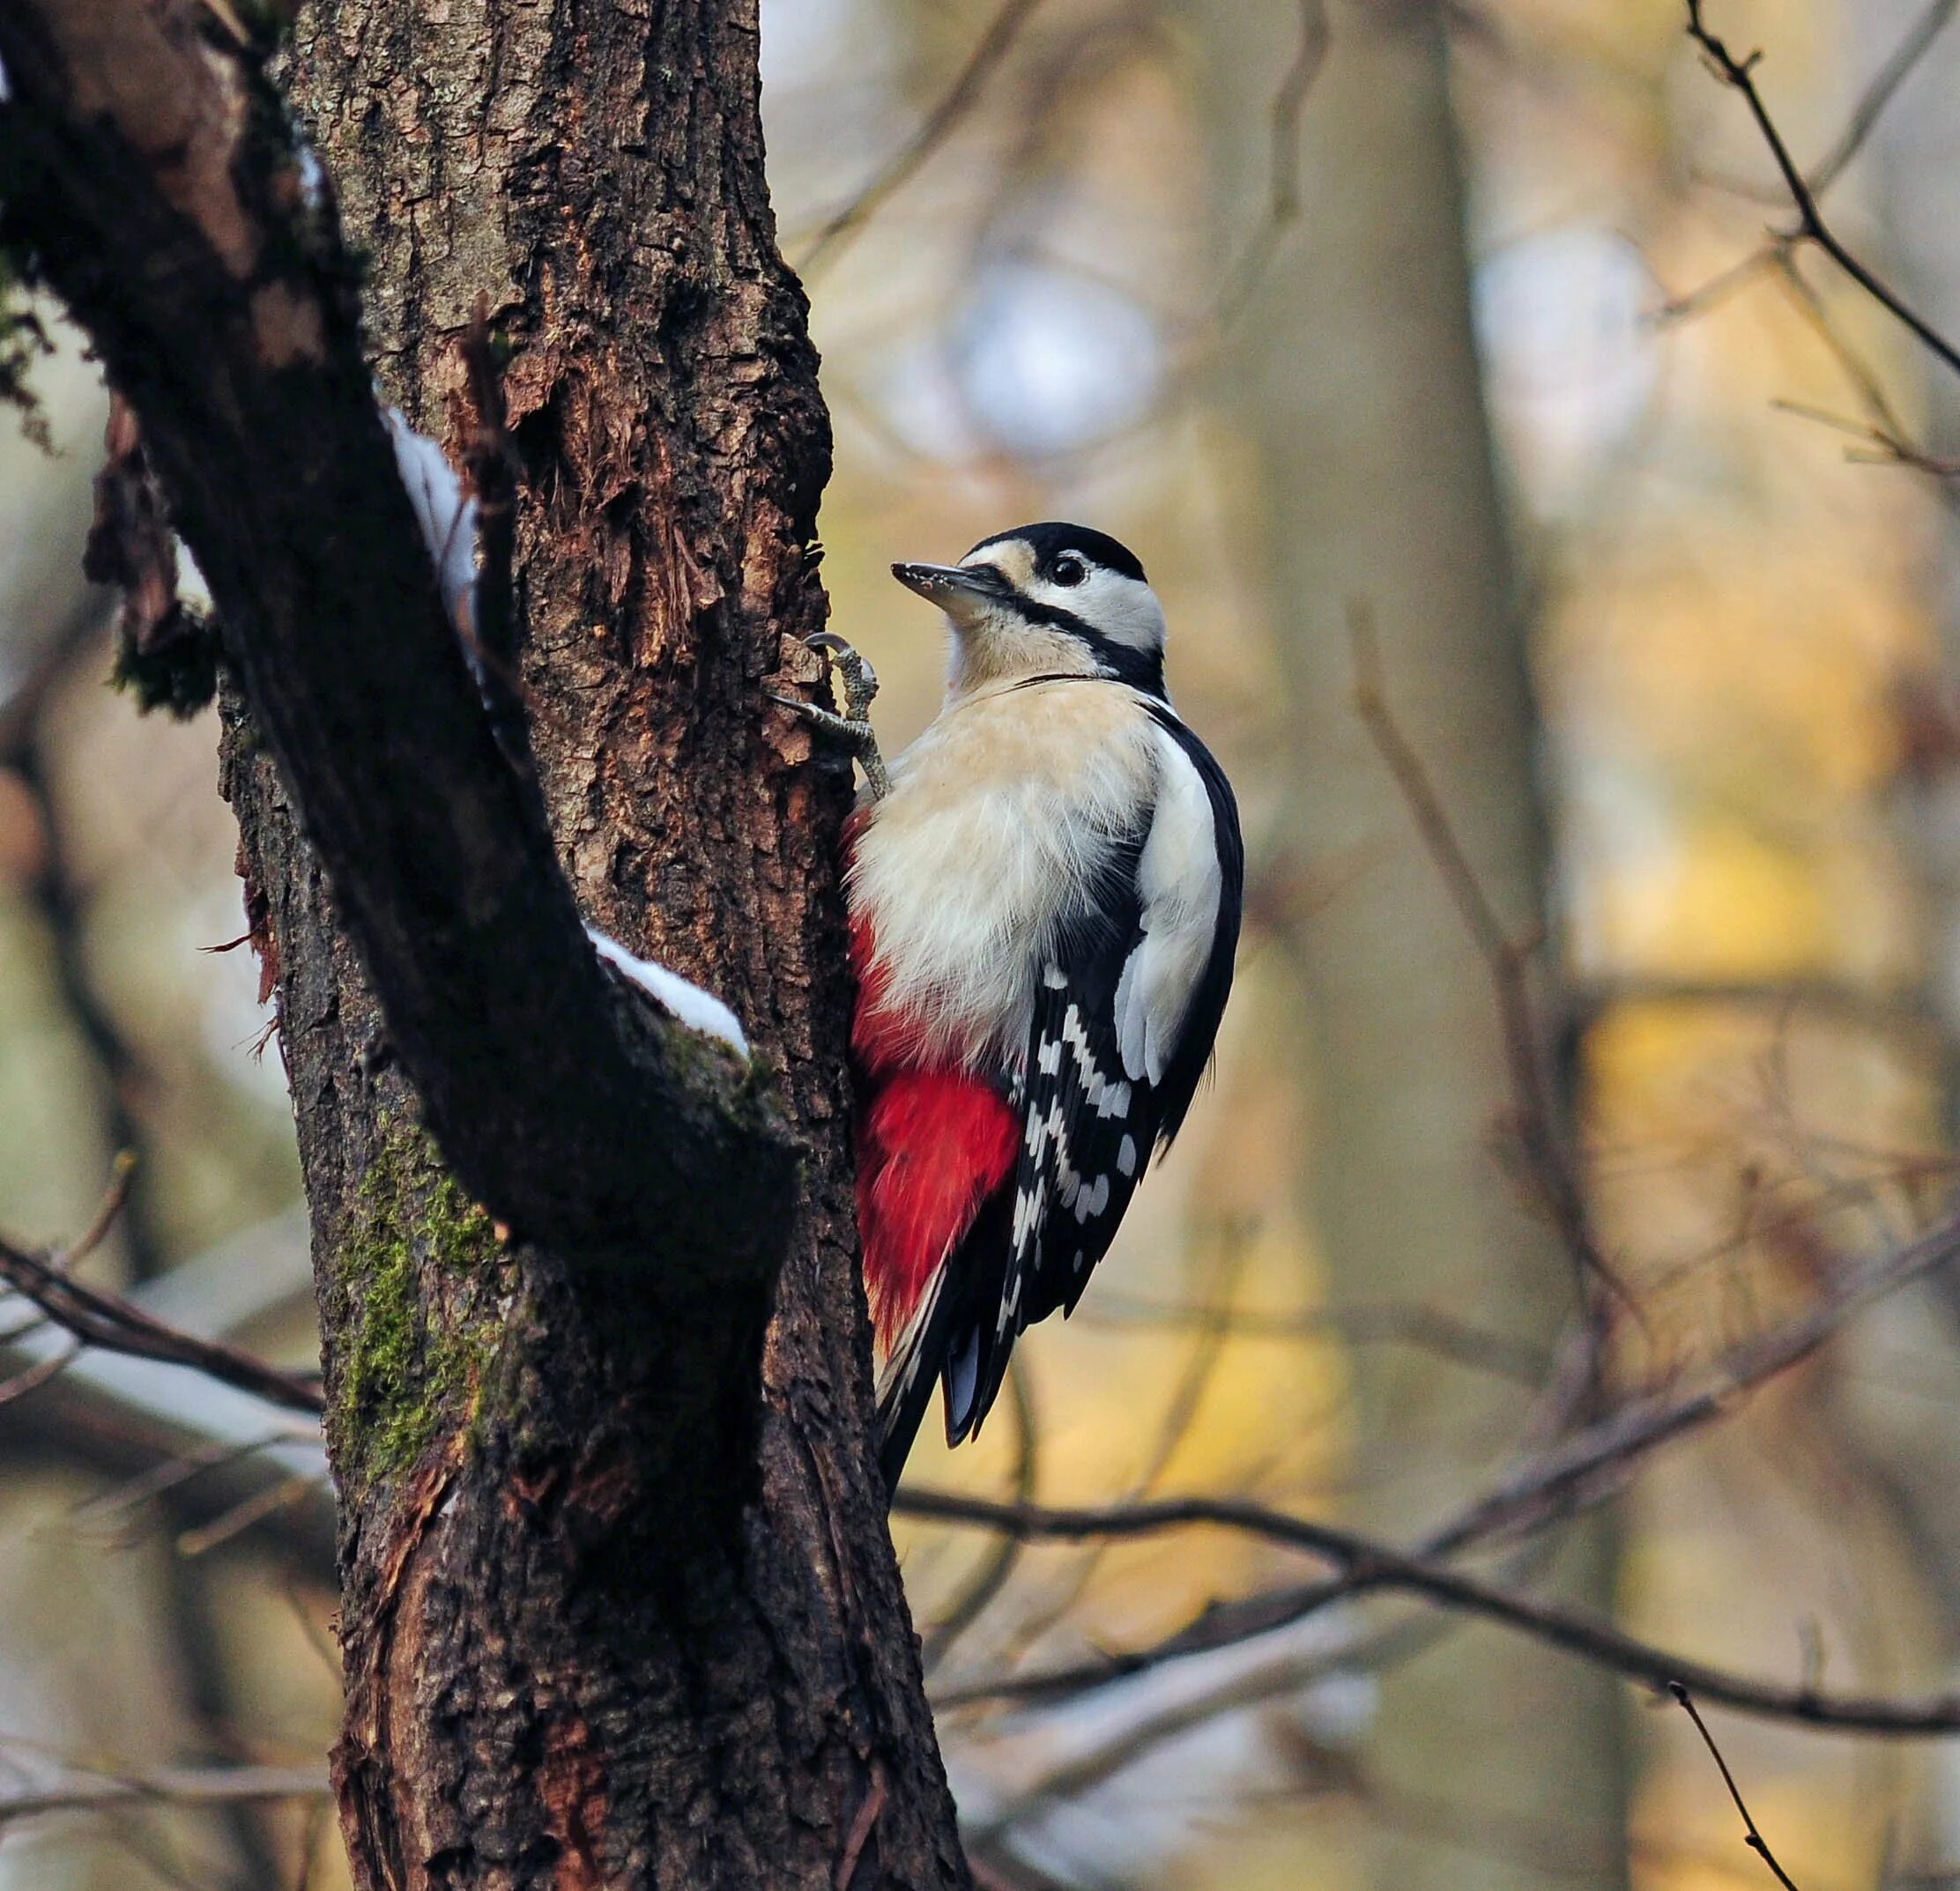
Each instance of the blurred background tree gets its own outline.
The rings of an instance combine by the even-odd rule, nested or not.
[[[1216,395],[1245,452],[1245,509],[1227,541],[1247,569],[1263,574],[1262,613],[1286,693],[1272,854],[1334,883],[1291,915],[1275,939],[1300,980],[1292,1026],[1307,1103],[1304,1215],[1322,1250],[1331,1301],[1437,1306],[1517,1349],[1548,1352],[1583,1301],[1573,1262],[1492,1151],[1512,1081],[1491,972],[1355,709],[1357,633],[1379,648],[1385,686],[1503,926],[1522,941],[1547,913],[1550,820],[1541,801],[1526,634],[1473,333],[1465,182],[1442,8],[1361,3],[1289,19],[1285,9],[1212,8],[1206,49],[1223,280],[1241,272],[1217,347]],[[1369,1742],[1368,1778],[1376,1802],[1422,1810],[1370,1822],[1368,1881],[1385,1887],[1622,1884],[1623,1748],[1617,1686],[1482,1628],[1453,1633],[1386,1670]],[[1353,1355],[1348,1509],[1375,1529],[1400,1532],[1443,1517],[1529,1418],[1532,1385],[1404,1346],[1366,1346]],[[1555,1548],[1556,1590],[1605,1609],[1614,1594],[1610,1521],[1600,1512]],[[1565,1832],[1555,1867],[1460,1839],[1484,1821]],[[1303,91],[1297,134],[1275,118],[1271,78],[1293,59]]]
[[[1028,517],[1089,519],[1139,548],[1171,613],[1173,690],[1240,785],[1254,857],[1253,913],[1214,1082],[1076,1318],[1024,1347],[1015,1406],[956,1458],[921,1446],[917,1483],[1058,1502],[1229,1490],[1413,1541],[1512,1457],[1630,1386],[1684,1371],[1819,1292],[1836,1257],[1904,1238],[1942,1198],[1953,1111],[1959,870],[1953,379],[1815,254],[1765,240],[1788,210],[1748,115],[1694,57],[1677,0],[1273,0],[1180,9],[1139,0],[770,0],[761,41],[778,219],[810,287],[839,451],[824,522],[836,625],[878,664],[887,749],[924,724],[939,688],[935,627],[883,574]],[[1005,1884],[1714,1887],[1760,1879],[1689,1726],[1566,1658],[1409,1610],[1330,1612],[1226,1654],[1013,1711],[980,1697],[999,1678],[1153,1642],[1215,1601],[1296,1578],[1298,1563],[1224,1533],[1025,1547],[902,1517],[897,1525],[970,1848]],[[138,1156],[136,1188],[83,1274],[291,1365],[311,1359],[311,1299],[287,1109],[249,953],[216,952],[243,930],[210,722],[143,717],[106,688],[111,601],[79,577],[104,398],[67,338],[33,370],[54,455],[7,434],[0,468],[0,1227],[51,1242],[89,1224],[117,1150]],[[0,1413],[0,1796],[152,1767],[271,1769],[243,1802],[53,1812],[0,1826],[0,1885],[328,1885],[342,1870],[311,1783],[338,1715],[317,1452],[241,1396],[93,1354],[45,1377],[61,1339],[15,1308]],[[1647,1470],[1626,1495],[1487,1567],[1748,1672],[1899,1694],[1948,1682],[1960,1635],[1952,1283],[1934,1278]],[[1960,323],[1951,0],[1734,0],[1712,24],[1766,57],[1757,77],[1838,231],[1952,333]],[[1758,1819],[1805,1889],[1948,1882],[1960,1867],[1960,1779],[1947,1752],[1729,1720],[1719,1730]],[[1578,1148],[1590,1239],[1625,1290],[1597,1374],[1575,1318],[1601,1312],[1517,1146],[1516,1083],[1487,963],[1355,706],[1356,614],[1370,626],[1388,701],[1505,930],[1546,936],[1533,968],[1555,1134]]]

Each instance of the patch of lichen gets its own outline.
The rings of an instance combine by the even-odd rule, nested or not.
[[[380,1146],[358,1188],[356,1213],[339,1246],[336,1272],[343,1313],[344,1353],[328,1422],[341,1475],[362,1484],[411,1470],[439,1437],[466,1428],[474,1421],[499,1326],[494,1312],[504,1260],[493,1222],[443,1168],[427,1134],[418,1126],[384,1119]]]

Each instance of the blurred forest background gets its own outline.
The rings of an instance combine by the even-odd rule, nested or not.
[[[932,715],[943,659],[935,619],[885,574],[1034,517],[1093,522],[1139,550],[1169,612],[1174,693],[1238,783],[1252,857],[1249,923],[1214,1080],[1076,1317],[1021,1348],[1013,1394],[976,1449],[915,1454],[917,1484],[1062,1503],[1227,1492],[1416,1542],[1523,1451],[1625,1389],[1668,1383],[1830,1291],[1845,1264],[1907,1241],[1946,1201],[1960,1052],[1960,378],[1808,245],[1742,100],[1698,59],[1671,0],[768,0],[761,41],[773,183],[784,248],[808,283],[838,451],[823,518],[835,626],[876,662],[887,753]],[[1110,1685],[1003,1702],[999,1682],[1166,1636],[1217,1600],[1301,1580],[1299,1559],[1215,1531],[1117,1544],[1023,1546],[902,1516],[895,1524],[969,1842],[991,1882],[1151,1887],[1707,1887],[1769,1882],[1687,1717],[1562,1654],[1414,1605],[1341,1605],[1256,1640]],[[278,1054],[248,949],[210,715],[180,723],[107,689],[113,600],[80,575],[107,400],[67,339],[34,370],[52,449],[0,436],[0,1225],[26,1245],[71,1242],[95,1221],[120,1151],[136,1157],[127,1203],[77,1266],[167,1319],[299,1368],[315,1362],[308,1242]],[[345,1882],[320,1763],[338,1725],[330,1519],[308,1427],[174,1368],[83,1352],[16,1302],[0,1315],[0,1887],[327,1886]],[[1960,1676],[1960,1275],[1915,1281],[1592,1506],[1480,1566],[1748,1675],[1908,1697]],[[1960,34],[1954,0],[1731,0],[1710,23],[1742,52],[1838,235],[1948,334],[1960,334]],[[1758,1823],[1804,1891],[1960,1883],[1960,1747],[1835,1735],[1709,1710]],[[1478,902],[1512,941],[1542,936],[1531,978],[1555,1097],[1520,1086]],[[1452,886],[1398,752],[1459,840],[1475,886]],[[1559,1199],[1563,1123],[1583,1202]],[[1383,715],[1356,708],[1370,652]]]

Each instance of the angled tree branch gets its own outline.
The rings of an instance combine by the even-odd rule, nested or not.
[[[1363,1589],[1403,1588],[1451,1606],[1497,1615],[1530,1632],[1543,1622],[1524,1619],[1537,1605],[1511,1596],[1486,1611],[1479,1600],[1449,1588],[1459,1577],[1440,1559],[1536,1530],[1575,1503],[1587,1503],[1622,1486],[1649,1455],[1718,1421],[1750,1391],[1810,1358],[1859,1311],[1960,1255],[1960,1225],[1950,1220],[1854,1271],[1819,1305],[1729,1350],[1690,1385],[1657,1387],[1545,1449],[1404,1551],[1249,1502],[1188,1500],[1058,1511],[904,1488],[894,1501],[898,1512],[1060,1539],[1112,1538],[1203,1524],[1238,1530],[1325,1557],[1337,1567],[1331,1576],[1221,1603],[1182,1630],[1139,1650],[981,1685],[955,1697],[960,1700],[1063,1698],[1111,1684],[1162,1664],[1244,1643],[1284,1628]],[[1689,1665],[1657,1650],[1645,1667],[1636,1662],[1637,1644],[1576,1617],[1581,1625],[1565,1645],[1656,1682],[1689,1676]],[[1930,1709],[1910,1709],[1883,1726],[1867,1723],[1862,1731],[1914,1733],[1951,1731],[1941,1716],[1957,1709],[1943,1702]],[[1726,1694],[1708,1688],[1702,1677],[1696,1690],[1741,1707],[1753,1685],[1722,1678]],[[1777,1711],[1763,1702],[1799,1698],[1788,1690],[1755,1689],[1753,1710]],[[1506,1619],[1500,1612],[1513,1601],[1525,1612]]]
[[[276,991],[309,1206],[337,1509],[346,1711],[331,1775],[356,1883],[495,1887],[520,1859],[563,1880],[680,1887],[966,1881],[865,1428],[870,1390],[850,1210],[846,959],[834,848],[849,796],[762,699],[825,612],[812,538],[829,445],[801,295],[778,256],[762,167],[753,4],[723,0],[538,15],[513,37],[497,10],[316,0],[292,39],[289,78],[325,161],[306,150],[228,7],[190,0],[24,0],[0,9],[0,239],[64,300],[93,338],[215,598],[225,642],[223,786],[239,816],[249,914]],[[510,570],[513,619],[451,612],[471,579],[431,519],[435,449],[378,412],[325,162],[344,183],[392,392],[412,413],[439,412],[479,294],[513,347],[504,405],[476,388],[479,476],[506,445],[528,501],[478,488],[495,530],[478,590]],[[567,875],[594,922],[718,987],[774,1059],[779,1088],[612,975],[586,939]],[[486,161],[452,166],[418,211],[481,241],[410,241],[388,206],[430,153],[468,145]],[[494,730],[471,656],[518,710]],[[485,109],[524,130],[485,154]],[[264,1485],[212,1531],[283,1501]],[[473,90],[462,70],[494,43],[493,69]]]
[[[125,1355],[182,1365],[285,1409],[319,1416],[324,1401],[317,1386],[296,1376],[278,1370],[249,1353],[219,1341],[204,1339],[167,1324],[129,1301],[81,1283],[46,1260],[0,1235],[0,1279],[39,1309],[49,1320],[84,1344]]]
[[[83,1774],[50,1787],[0,1794],[0,1827],[21,1819],[63,1813],[127,1811],[145,1806],[211,1806],[271,1800],[325,1798],[330,1789],[324,1769],[243,1765],[228,1767],[162,1769],[126,1774]]]
[[[1799,1890],[1776,1858],[1756,1824],[1723,1754],[1703,1720],[1688,1687],[1677,1680],[1670,1682],[1668,1690],[1686,1712],[1719,1771],[1726,1788],[1745,1827],[1745,1843],[1761,1859],[1786,1891]]]
[[[789,1212],[789,1141],[732,1060],[702,1057],[679,1028],[621,1005],[583,934],[532,780],[501,755],[445,614],[361,355],[355,274],[318,177],[256,61],[190,0],[27,0],[0,13],[0,48],[11,94],[0,114],[0,236],[29,257],[93,337],[117,391],[128,398],[219,609],[227,656],[323,858],[443,1152],[467,1188],[516,1233],[588,1258],[657,1253],[677,1294],[773,1273]]]
[[[827,220],[797,260],[799,271],[808,278],[852,238],[932,156],[974,108],[995,71],[1006,58],[1041,0],[1006,0],[949,86],[907,141],[858,192]]]
[[[1960,1732],[1960,1699],[1948,1694],[1914,1702],[1829,1693],[1806,1684],[1785,1687],[1754,1680],[1627,1635],[1605,1620],[1448,1567],[1430,1557],[1403,1554],[1340,1527],[1289,1517],[1241,1500],[1192,1498],[1104,1507],[1063,1508],[991,1501],[947,1491],[902,1490],[894,1507],[912,1515],[1001,1531],[1031,1540],[1075,1540],[1140,1537],[1182,1527],[1210,1525],[1255,1535],[1325,1560],[1342,1571],[1346,1593],[1396,1591],[1511,1628],[1584,1660],[1659,1688],[1684,1682],[1698,1695],[1745,1713],[1849,1732],[1892,1737],[1927,1737]],[[979,1689],[962,1698],[984,1698],[1006,1690]],[[1118,1657],[1111,1671],[1124,1672]]]
[[[1481,1616],[1637,1681],[1681,1694],[1684,1686],[1745,1714],[1879,1737],[1930,1737],[1960,1732],[1960,1699],[1897,1700],[1763,1683],[1623,1634],[1610,1624],[1447,1565],[1444,1555],[1508,1528],[1545,1521],[1553,1496],[1570,1487],[1580,1471],[1625,1470],[1649,1450],[1721,1415],[1742,1393],[1808,1356],[1858,1310],[1960,1250],[1960,1230],[1949,1224],[1865,1268],[1825,1304],[1737,1348],[1710,1383],[1675,1398],[1650,1395],[1553,1450],[1412,1553],[1317,1519],[1297,1517],[1247,1499],[1195,1497],[1065,1508],[906,1487],[895,1495],[895,1509],[926,1519],[996,1531],[1007,1541],[1117,1541],[1204,1525],[1251,1535],[1331,1562],[1339,1573],[1325,1588],[1329,1596],[1398,1591],[1458,1613]],[[0,1242],[0,1273],[84,1344],[137,1357],[167,1360],[296,1409],[318,1409],[312,1389],[238,1351],[186,1333],[118,1298],[80,1287],[48,1264]],[[1075,1676],[1056,1674],[1012,1687],[1013,1693],[1075,1692]],[[1111,1675],[1153,1665],[1149,1654],[1132,1665],[1115,1657]],[[981,1688],[970,1699],[1009,1690]]]

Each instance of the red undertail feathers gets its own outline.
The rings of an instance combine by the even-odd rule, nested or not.
[[[1003,1094],[983,1080],[952,1070],[900,1072],[878,1086],[860,1123],[857,1198],[866,1282],[879,1345],[888,1354],[899,1344],[935,1273],[971,1225],[984,1200],[1012,1175],[1019,1128]]]

